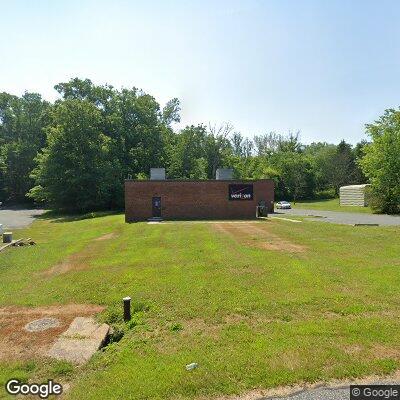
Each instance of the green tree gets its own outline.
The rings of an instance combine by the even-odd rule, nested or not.
[[[353,149],[353,153],[355,158],[356,163],[356,167],[354,173],[354,179],[356,183],[362,184],[364,183],[368,183],[368,179],[364,173],[361,167],[360,161],[364,156],[364,151],[367,145],[368,145],[368,141],[366,140],[361,140],[361,141],[357,143]]]
[[[367,125],[367,131],[373,142],[364,146],[364,156],[360,162],[363,171],[370,180],[372,186],[373,198],[373,206],[377,211],[396,214],[400,213],[400,110],[388,109],[375,123]]]
[[[333,144],[329,144],[325,142],[319,142],[317,143],[312,143],[304,147],[304,153],[307,157],[311,165],[311,169],[313,170],[315,178],[315,188],[317,193],[322,193],[332,189],[331,180],[331,170],[337,151],[337,146]]]
[[[31,190],[29,195],[37,201],[44,200],[59,208],[83,211],[94,209],[108,208],[111,201],[109,190],[113,183],[112,170],[113,166],[109,157],[110,139],[102,131],[102,117],[100,111],[90,102],[86,100],[68,99],[57,103],[52,110],[52,122],[47,130],[48,145],[38,157],[38,165],[32,174],[38,185]]]
[[[56,90],[66,99],[72,99],[85,100],[93,104],[98,110],[102,117],[102,132],[111,139],[110,146],[110,157],[113,163],[114,184],[110,189],[112,193],[113,207],[121,207],[123,203],[124,179],[129,176],[136,177],[142,177],[148,174],[151,167],[165,166],[168,162],[166,152],[168,145],[173,142],[174,134],[170,126],[173,122],[178,122],[180,107],[178,99],[171,99],[162,110],[156,100],[151,96],[136,88],[117,90],[110,85],[96,86],[88,79],[83,80],[76,78],[55,86]]]
[[[365,182],[367,179],[359,167],[359,161],[370,145],[362,142],[353,147],[343,141],[337,146],[324,143],[316,143],[306,146],[301,143],[298,133],[285,135],[273,133],[255,136],[251,139],[245,138],[238,132],[233,133],[233,128],[229,123],[218,126],[188,126],[177,133],[172,129],[173,124],[180,121],[180,101],[174,98],[161,107],[154,97],[136,88],[118,90],[110,85],[96,85],[88,79],[74,78],[67,82],[61,82],[54,87],[63,98],[52,105],[42,100],[39,94],[27,93],[20,98],[6,93],[0,93],[0,201],[5,199],[20,201],[24,199],[26,192],[30,189],[30,197],[36,200],[50,201],[58,207],[83,209],[96,208],[114,208],[123,206],[124,179],[131,176],[142,179],[147,176],[151,167],[166,167],[169,178],[188,179],[214,179],[217,167],[234,167],[236,177],[250,179],[273,178],[276,183],[277,198],[311,198],[318,192],[335,189],[338,194],[339,187],[345,184]],[[84,194],[84,187],[90,187],[92,192]],[[87,150],[88,158],[83,156]]]
[[[167,164],[167,174],[170,178],[177,179],[203,179],[207,178],[208,163],[206,159],[205,144],[207,136],[207,131],[205,125],[192,126],[188,126],[172,137],[168,145],[167,154],[168,163]]]
[[[283,152],[290,152],[294,153],[297,152],[297,153],[301,152],[303,147],[300,141],[300,133],[299,131],[295,133],[289,132],[290,133],[286,136],[281,136],[279,137],[278,148],[277,150]]]
[[[296,200],[300,199],[313,198],[315,191],[315,178],[312,166],[307,157],[303,153],[297,152],[277,152],[271,159],[271,163],[278,173],[280,179],[277,185],[277,197],[282,199],[284,198]]]
[[[21,202],[26,201],[25,195],[34,183],[30,176],[30,172],[35,166],[35,158],[38,152],[45,144],[46,137],[44,129],[48,122],[48,115],[49,103],[42,100],[39,94],[26,92],[22,97],[13,96],[7,93],[0,93],[0,192],[1,200],[9,200],[15,202]]]
[[[177,98],[173,98],[167,102],[162,111],[162,121],[167,125],[169,125],[174,122],[180,122],[180,116],[179,112],[181,111],[180,104],[179,100]]]
[[[255,135],[253,139],[256,153],[259,156],[272,154],[279,150],[280,144],[284,139],[283,135],[273,132],[260,135]]]
[[[231,142],[229,140],[229,136],[233,128],[230,124],[223,124],[218,127],[210,125],[205,138],[204,144],[205,158],[207,162],[207,179],[215,179],[217,167],[230,167],[229,162],[229,156],[232,152]]]
[[[336,195],[338,195],[340,187],[346,185],[360,183],[356,181],[358,178],[357,174],[358,168],[356,161],[355,155],[351,145],[342,140],[338,145],[334,156],[331,161],[331,165],[329,166],[330,172],[329,176],[331,183]]]

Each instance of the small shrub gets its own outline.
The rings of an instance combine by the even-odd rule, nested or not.
[[[121,303],[115,303],[111,305],[100,315],[99,320],[111,326],[111,332],[108,339],[108,344],[119,342],[126,333],[137,326],[143,324],[144,312],[148,310],[149,308],[145,303],[139,302],[132,305],[132,313],[131,320],[127,321],[123,321],[123,309]]]
[[[143,312],[138,312],[134,314],[133,314],[130,321],[128,321],[124,324],[126,325],[128,329],[132,329],[137,326],[143,324]]]
[[[36,365],[34,361],[30,361],[28,362],[24,365],[22,369],[27,372],[32,372],[36,369]]]
[[[100,322],[106,323],[110,325],[121,324],[119,323],[124,323],[123,316],[123,308],[122,303],[116,302],[109,306],[106,310],[101,313],[99,317]],[[132,319],[130,322],[134,320],[136,321],[135,326],[138,325],[137,321],[143,317],[143,313],[148,311],[150,307],[146,303],[142,302],[135,302],[131,305]]]
[[[377,196],[371,189],[368,193],[368,204],[374,213],[382,213],[385,207],[384,202],[380,196]]]
[[[74,369],[73,365],[69,362],[62,360],[58,361],[56,361],[52,366],[50,372],[51,376],[67,376],[71,375]]]
[[[108,339],[108,344],[119,342],[122,338],[124,336],[125,332],[124,326],[122,324],[118,324],[118,325],[112,327],[112,329]]]
[[[23,383],[27,383],[29,380],[31,374],[34,373],[37,367],[34,361],[29,361],[25,363],[18,363],[13,365],[10,370],[12,377],[19,380]],[[0,374],[0,381],[1,381],[3,377],[1,373]]]
[[[114,324],[112,326],[111,332],[109,336],[108,343],[109,344],[117,342],[119,342],[128,331],[143,323],[140,315],[136,314],[137,315],[133,315],[131,320],[125,322]]]
[[[122,306],[123,305],[114,303],[115,304],[110,305],[107,309],[100,314],[99,318],[100,322],[106,323],[110,325],[114,325],[123,322],[123,317]]]
[[[379,193],[376,189],[372,189],[368,195],[368,202],[370,206],[374,213],[400,214],[400,204],[397,203],[394,197],[388,196],[383,195],[385,194]]]
[[[183,326],[179,323],[174,323],[170,326],[170,330],[173,332],[178,332],[182,330],[183,330]]]
[[[134,302],[132,306],[132,312],[135,313],[141,312],[145,312],[149,311],[150,307],[149,305],[143,302]]]

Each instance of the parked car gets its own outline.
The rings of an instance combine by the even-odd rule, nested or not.
[[[279,209],[291,209],[291,204],[289,202],[285,201],[280,201],[276,203],[276,208]]]

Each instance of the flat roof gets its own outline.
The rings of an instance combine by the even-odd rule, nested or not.
[[[359,188],[363,188],[371,186],[371,184],[359,184],[357,185],[353,185],[341,186],[340,189],[348,189]]]

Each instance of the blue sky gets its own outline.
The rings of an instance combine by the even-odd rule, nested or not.
[[[55,100],[54,84],[76,76],[91,79],[96,83],[109,83],[115,86],[138,87],[155,96],[162,104],[172,97],[179,97],[182,105],[182,124],[231,122],[245,136],[272,131],[285,133],[300,130],[303,142],[324,141],[337,143],[343,138],[353,144],[365,137],[363,124],[374,121],[387,108],[400,106],[400,1],[275,0],[261,1],[124,1],[0,0],[0,90],[20,95],[25,90],[40,92],[49,100]]]

